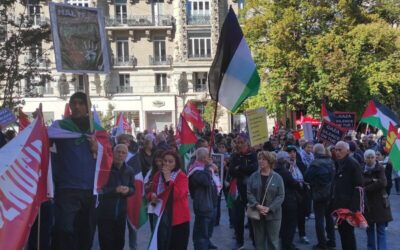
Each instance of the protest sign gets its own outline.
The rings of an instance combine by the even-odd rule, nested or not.
[[[0,129],[4,128],[13,123],[16,121],[16,118],[14,114],[7,108],[2,108],[4,109],[0,109]]]
[[[250,139],[251,146],[262,144],[266,141],[268,140],[268,134],[266,118],[266,112],[265,108],[258,108],[260,109],[250,110],[245,112]]]
[[[52,29],[53,41],[55,53],[57,70],[60,72],[79,73],[108,73],[110,70],[109,59],[104,24],[104,17],[101,9],[74,6],[66,4],[52,3],[49,4]]]
[[[211,156],[212,159],[214,164],[216,164],[219,169],[218,174],[220,178],[221,182],[222,183],[223,183],[224,169],[224,154],[212,153]]]
[[[345,135],[347,130],[339,126],[334,123],[323,120],[320,129],[318,133],[318,137],[319,139],[330,143],[335,144],[342,139]]]
[[[308,141],[312,141],[314,139],[313,134],[312,128],[312,124],[308,122],[304,123],[302,125],[304,133],[304,138]]]
[[[341,127],[347,129],[345,130],[350,130],[355,129],[356,121],[356,112],[343,112],[337,111],[333,113],[335,114],[335,119],[334,123]]]

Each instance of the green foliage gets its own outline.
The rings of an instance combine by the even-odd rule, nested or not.
[[[26,1],[9,0],[5,0],[0,2],[0,27],[2,31],[0,35],[0,87],[2,106],[12,108],[20,103],[23,103],[23,97],[29,97],[41,94],[35,91],[37,86],[44,86],[46,82],[51,80],[50,72],[48,66],[50,62],[46,57],[46,50],[36,48],[41,47],[43,41],[49,41],[50,35],[50,28],[49,23],[45,23],[40,20],[28,15],[28,10],[26,5]],[[21,4],[24,9],[23,13],[15,13],[14,5]],[[24,85],[20,83],[27,79],[31,80],[35,78],[40,80],[34,81],[30,81],[30,85]],[[37,23],[39,25],[34,25],[35,20]],[[31,56],[34,52],[34,57]]]
[[[398,23],[400,16],[399,2],[395,0],[375,1],[367,6],[364,1],[348,0],[284,0],[278,1],[248,0],[242,14],[243,31],[250,47],[262,78],[263,83],[258,95],[249,99],[246,103],[245,108],[266,107],[269,113],[280,114],[287,108],[291,110],[302,110],[315,115],[319,113],[322,98],[327,98],[329,107],[333,110],[344,110],[362,112],[367,102],[371,97],[375,97],[394,109],[400,109],[398,94],[400,87],[400,31],[391,25]]]
[[[216,102],[212,100],[209,100],[205,106],[204,108],[204,112],[202,116],[205,122],[207,122],[210,126],[211,129],[214,117],[215,108]],[[223,116],[224,112],[222,109],[222,108],[219,104],[218,107],[216,118],[216,124],[217,124],[219,119]]]
[[[112,127],[111,121],[112,122],[114,118],[113,112],[115,108],[116,107],[111,104],[109,102],[107,112],[104,114],[100,112],[99,111],[99,116],[102,123],[103,127],[106,131],[111,131]]]

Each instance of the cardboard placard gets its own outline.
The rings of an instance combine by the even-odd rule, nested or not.
[[[331,144],[335,144],[342,139],[345,135],[347,131],[347,130],[341,127],[334,123],[323,120],[323,121],[319,130],[318,134],[318,138],[321,140],[331,143]]]
[[[266,118],[266,109],[264,108],[258,108],[260,109],[250,110],[245,112],[247,123],[250,138],[250,142],[251,146],[262,144],[268,140],[268,132]]]
[[[344,112],[336,111],[335,113],[334,111],[335,117],[335,124],[336,124],[341,127],[346,129],[347,130],[351,130],[355,129],[356,125],[356,112]]]
[[[62,4],[51,2],[49,5],[54,48],[56,60],[56,67],[58,72],[81,73],[110,73],[110,68],[107,41],[105,32],[104,17],[101,9],[96,8],[80,7],[67,4]]]

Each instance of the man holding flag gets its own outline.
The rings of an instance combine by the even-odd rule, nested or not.
[[[71,110],[71,117],[65,118],[63,120],[55,121],[49,129],[49,137],[55,143],[56,151],[52,156],[55,192],[55,222],[54,249],[77,250],[91,250],[96,221],[95,216],[96,196],[93,195],[93,190],[95,186],[96,168],[96,158],[103,156],[98,154],[99,145],[94,135],[90,135],[90,124],[88,112],[88,106],[86,94],[81,92],[77,92],[70,97],[69,103]]]

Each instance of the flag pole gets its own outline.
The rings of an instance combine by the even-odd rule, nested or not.
[[[86,99],[88,107],[89,122],[90,126],[90,133],[93,133],[94,131],[93,118],[93,114],[91,110],[91,103],[90,99],[89,84],[88,76],[85,72],[83,75],[84,85],[84,91],[86,95]]]
[[[37,249],[39,250],[40,248],[40,236],[41,220],[41,206],[39,206],[39,208],[37,220],[38,220],[37,223],[38,221],[37,228]]]
[[[212,126],[210,142],[209,149],[209,156],[211,156],[212,146],[213,148],[214,142],[216,140],[214,140],[216,120],[217,116],[218,104],[218,95],[217,93],[217,97],[215,101],[215,107],[214,111],[213,122]]]

